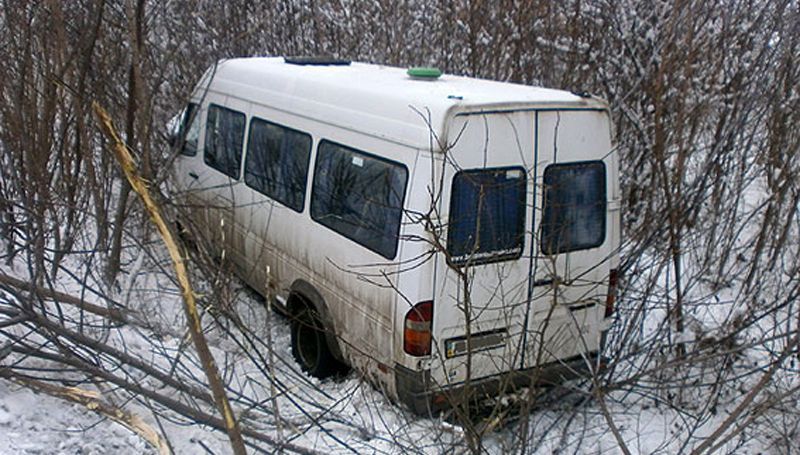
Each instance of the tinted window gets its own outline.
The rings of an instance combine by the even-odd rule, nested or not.
[[[541,235],[541,249],[544,254],[555,254],[600,246],[604,242],[605,236],[606,206],[606,177],[605,166],[602,160],[569,164],[557,164],[546,167],[544,175],[544,211]]]
[[[407,169],[402,165],[374,157],[353,149],[323,140],[319,145],[312,190],[311,213],[313,219],[348,238],[389,259],[393,259],[396,253],[403,201],[407,179]]]
[[[299,212],[303,210],[311,143],[311,137],[307,134],[271,123],[254,117],[249,130],[247,158],[245,164],[245,183],[263,194]]]
[[[200,128],[199,113],[197,104],[192,103],[188,104],[181,121],[178,146],[182,154],[186,156],[195,156],[197,152]]]
[[[454,176],[452,184],[448,231],[447,248],[452,260],[457,263],[484,263],[520,257],[523,249],[524,238],[526,187],[526,175],[523,168],[515,167],[460,171]]]
[[[206,164],[234,179],[239,178],[245,123],[245,114],[215,105],[210,105],[207,116],[204,158]]]

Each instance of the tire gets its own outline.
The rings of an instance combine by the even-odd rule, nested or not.
[[[314,310],[304,306],[298,312],[294,314],[291,323],[291,346],[293,356],[303,371],[317,378],[327,378],[339,372],[339,363],[334,357],[327,343],[324,326]]]

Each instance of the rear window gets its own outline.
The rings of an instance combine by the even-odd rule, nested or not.
[[[549,165],[544,171],[544,201],[541,237],[541,249],[544,254],[555,254],[597,247],[603,244],[605,239],[606,209],[606,175],[605,166],[602,161],[585,162]]]
[[[313,219],[323,225],[388,259],[393,259],[396,254],[403,202],[408,174],[404,165],[375,157],[354,149],[327,141],[323,141],[319,144],[312,190],[311,213]]]
[[[257,118],[253,118],[250,125],[247,156],[245,164],[245,183],[250,187],[298,212],[302,211],[304,206],[307,176],[312,139],[310,135]]]
[[[205,140],[204,161],[207,165],[238,181],[240,170],[245,124],[245,114],[212,104],[209,108],[207,116]]]
[[[523,251],[526,201],[526,173],[522,167],[509,167],[460,171],[454,177],[452,183],[447,248],[453,262],[460,264],[468,263],[472,265],[500,261],[520,257]]]

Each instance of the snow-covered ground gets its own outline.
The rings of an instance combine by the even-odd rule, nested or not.
[[[228,391],[243,427],[253,429],[294,450],[324,453],[459,453],[467,450],[463,429],[440,418],[420,418],[395,405],[353,371],[345,377],[321,381],[299,372],[291,356],[288,320],[268,310],[259,299],[234,279],[226,289],[232,289],[231,300],[254,345],[213,328],[212,318],[206,314],[207,334],[215,358],[229,387]],[[203,389],[203,376],[186,335],[181,304],[175,286],[164,270],[169,270],[165,256],[154,259],[140,251],[133,251],[114,299],[135,310],[139,322],[124,327],[96,329],[95,335],[109,344],[172,374],[188,385]],[[67,454],[125,454],[156,453],[140,437],[84,407],[29,390],[0,379],[0,454],[62,453]],[[549,401],[487,433],[482,442],[487,453],[580,453],[609,454],[622,453],[598,402],[582,399],[588,387],[576,383],[577,393]],[[622,439],[633,453],[684,453],[701,439],[686,440],[686,433],[697,424],[696,436],[706,435],[723,422],[745,390],[729,390],[712,417],[698,424],[691,420],[698,408],[667,406],[665,396],[640,388],[609,393],[604,401]],[[102,398],[142,418],[152,428],[161,429],[175,453],[230,453],[225,434],[172,413],[144,398],[104,388]],[[792,439],[781,440],[779,432],[767,434],[755,430],[744,432],[720,449],[720,453],[795,453]],[[113,371],[153,390],[177,397],[187,398],[131,367],[125,366]],[[81,287],[67,277],[57,286],[63,292],[80,295]],[[196,283],[199,294],[212,292],[207,281]],[[197,408],[214,414],[213,407],[189,399]],[[276,445],[258,441],[259,449],[274,452]],[[20,276],[27,269],[20,265],[10,272]],[[684,392],[691,402],[696,391],[688,389]],[[67,384],[90,389],[91,384]],[[730,297],[730,289],[719,294]],[[162,412],[158,419],[152,408]],[[46,366],[39,361],[30,365]]]
[[[119,425],[88,411],[85,407],[42,394],[38,394],[7,381],[0,381],[0,453],[11,455],[16,454],[121,454],[119,455],[153,453],[152,449],[139,437]]]

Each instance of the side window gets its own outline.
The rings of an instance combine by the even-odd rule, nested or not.
[[[403,202],[408,175],[407,169],[403,165],[369,155],[351,148],[323,140],[319,145],[312,190],[311,211],[312,218],[321,224],[379,254],[388,259],[392,259],[396,256]]]
[[[312,140],[310,135],[271,123],[254,117],[250,122],[244,180],[248,186],[298,212],[302,212],[304,206],[307,177]]]
[[[235,179],[239,178],[245,124],[245,114],[212,104],[209,108],[207,116],[205,140],[204,160],[207,165]]]
[[[448,230],[447,249],[452,261],[458,264],[470,263],[472,265],[499,261],[521,257],[524,244],[526,196],[526,173],[522,167],[508,167],[459,171],[454,177],[452,184]]]
[[[172,144],[179,149],[181,154],[187,156],[195,156],[197,152],[200,128],[199,114],[198,105],[194,103],[189,103],[183,113],[177,135],[177,142]]]
[[[606,209],[606,175],[605,166],[602,161],[550,165],[544,171],[544,202],[541,235],[541,249],[544,254],[556,254],[601,246],[605,239]]]

